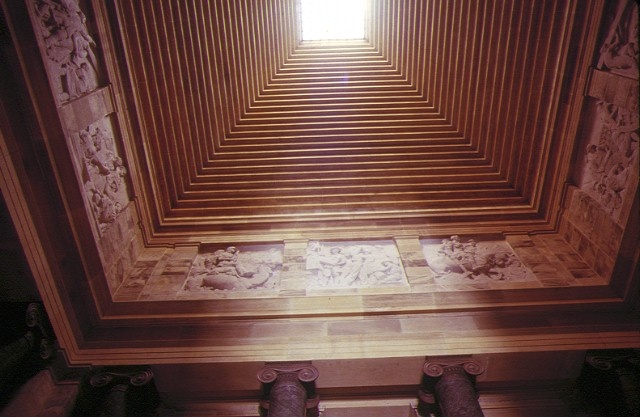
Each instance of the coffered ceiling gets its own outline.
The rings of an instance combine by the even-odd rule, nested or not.
[[[225,0],[212,2],[118,2],[116,10],[134,112],[138,117],[135,136],[140,200],[149,219],[150,234],[158,238],[204,239],[238,233],[264,239],[294,230],[315,235],[350,230],[353,235],[428,233],[436,229],[513,230],[552,229],[571,147],[562,113],[557,111],[564,94],[561,85],[572,52],[569,39],[575,29],[575,1],[553,0],[532,2],[372,0],[368,11],[368,33],[364,40],[324,42],[299,40],[298,5],[294,0]]]

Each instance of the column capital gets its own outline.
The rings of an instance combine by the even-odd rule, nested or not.
[[[28,328],[33,329],[29,333],[28,339],[33,345],[37,340],[40,357],[45,360],[50,359],[54,353],[54,345],[55,337],[44,308],[40,303],[30,303],[27,308],[26,313],[26,324]]]
[[[610,350],[591,350],[586,353],[585,361],[592,367],[601,371],[606,371],[621,367],[627,367],[630,365],[634,365],[637,367],[640,362],[640,355],[636,350],[628,349],[622,349],[614,350],[608,349]]]
[[[283,414],[281,409],[283,404],[289,404],[285,408],[294,403],[299,402],[301,407],[306,408],[308,416],[317,415],[317,409],[319,402],[319,397],[315,392],[315,381],[319,375],[318,370],[312,365],[310,361],[302,362],[267,362],[263,368],[257,373],[257,378],[263,385],[265,397],[260,403],[261,409],[266,411],[276,408],[279,410],[274,415],[287,415],[288,411]],[[288,392],[282,392],[283,389]]]
[[[110,385],[124,385],[141,386],[145,385],[153,379],[154,375],[150,368],[105,368],[99,370],[90,377],[89,384],[94,387],[104,387]]]
[[[481,410],[477,402],[478,394],[475,388],[475,377],[483,373],[486,369],[481,362],[469,356],[444,356],[442,357],[427,357],[423,366],[424,378],[422,387],[419,391],[419,400],[428,407],[438,407],[443,410],[445,416],[456,415],[450,410],[459,410],[461,416],[482,416]],[[463,409],[473,411],[469,414],[463,413]]]
[[[156,407],[158,403],[154,403],[154,396],[149,396],[151,390],[155,391],[155,387],[149,384],[155,376],[150,368],[138,366],[120,366],[116,367],[106,367],[98,368],[93,371],[88,383],[94,390],[84,398],[85,408],[82,415],[98,415],[102,417],[125,417],[129,415],[140,415],[149,410],[150,405]],[[101,402],[96,401],[95,396],[100,396]],[[144,402],[139,400],[145,398]]]
[[[318,370],[309,362],[267,362],[261,371],[257,375],[258,380],[263,384],[267,384],[275,382],[278,376],[282,374],[295,374],[301,383],[310,383],[314,381],[318,378],[319,374]]]
[[[471,376],[476,376],[481,374],[486,370],[483,364],[477,360],[470,357],[434,357],[430,358],[427,358],[422,371],[428,376],[434,378],[440,377],[446,372],[458,372],[463,371]]]

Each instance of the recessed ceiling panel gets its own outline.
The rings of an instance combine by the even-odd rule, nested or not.
[[[571,27],[568,23],[573,4],[568,0],[526,2],[476,1],[371,0],[367,14],[368,35],[363,39],[311,42],[301,39],[299,2],[292,0],[225,0],[202,3],[175,0],[142,5],[131,2],[119,3],[120,22],[141,128],[140,146],[144,151],[142,168],[151,180],[147,191],[158,231],[194,235],[283,223],[312,228],[357,221],[363,226],[381,221],[401,223],[408,218],[431,220],[452,218],[494,220],[513,218],[539,220],[534,204],[541,196],[552,132],[552,109],[557,105]]]

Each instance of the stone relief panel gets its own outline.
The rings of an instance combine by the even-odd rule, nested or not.
[[[614,220],[618,219],[629,188],[634,186],[631,181],[637,177],[639,137],[638,133],[639,121],[637,110],[630,110],[604,102],[599,102],[596,106],[595,112],[596,116],[592,131],[583,150],[583,156],[582,167],[579,171],[578,186],[601,204]]]
[[[191,292],[213,291],[218,292],[275,289],[279,283],[283,260],[283,248],[279,246],[272,246],[263,245],[259,246],[236,247],[232,246],[210,252],[200,253],[196,255],[182,291]]]
[[[46,64],[59,103],[63,103],[95,90],[98,85],[99,71],[95,53],[96,43],[88,32],[85,15],[80,8],[77,0],[31,0],[31,7],[36,33],[44,50]]]
[[[307,288],[360,288],[401,285],[408,285],[402,266],[398,250],[393,242],[327,242],[311,241],[307,247],[306,264]]]
[[[638,3],[632,0],[622,0],[615,3],[615,17],[611,22],[601,47],[597,68],[608,73],[608,77],[603,77],[596,71],[590,87],[590,96],[598,100],[588,99],[582,119],[582,141],[575,167],[574,178],[576,185],[599,205],[614,223],[621,223],[629,213],[638,180],[638,152],[640,120],[638,113],[638,90],[634,81],[638,79],[638,64],[640,53],[638,42]]]
[[[530,281],[536,281],[535,274],[520,261],[511,247],[507,242],[498,240],[484,241],[477,241],[471,238],[464,238],[455,235],[441,240],[431,239],[421,241],[423,252],[430,268],[435,272],[434,280],[438,285],[459,284],[467,284],[473,282],[509,281],[515,282]]]
[[[600,56],[597,68],[610,71],[618,74],[637,79],[638,77],[638,66],[640,51],[638,41],[638,3],[634,0],[621,1],[615,19],[600,50]]]
[[[126,179],[127,170],[117,150],[114,137],[114,129],[111,119],[105,117],[77,133],[71,135],[79,165],[79,170],[89,208],[95,218],[100,234],[111,224],[115,222],[117,215],[125,208],[129,201]]]

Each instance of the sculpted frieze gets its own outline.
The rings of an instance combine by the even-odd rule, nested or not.
[[[582,173],[581,188],[602,205],[612,218],[617,219],[625,198],[631,180],[637,173],[639,135],[638,137],[639,120],[637,111],[622,108],[609,103],[600,102],[597,106],[598,123],[592,136],[584,151],[584,168]]]
[[[376,242],[372,243],[348,242],[336,243],[313,241],[309,243],[306,255],[307,288],[343,288],[374,287],[406,284],[406,280],[399,255],[396,246],[391,242]]]
[[[638,79],[638,66],[640,51],[638,41],[638,5],[636,1],[632,0],[628,0],[622,3],[620,8],[608,34],[600,50],[600,58],[598,64],[598,68],[608,70],[626,76]]]
[[[46,65],[59,102],[63,103],[95,90],[98,85],[98,66],[95,52],[96,44],[87,29],[86,17],[79,6],[77,0],[33,0],[31,4],[36,24],[35,30],[46,56]]]
[[[234,291],[272,289],[278,285],[283,259],[282,249],[273,247],[269,248],[246,248],[231,246],[226,248],[197,254],[194,260],[187,280],[183,289],[185,291]]]
[[[96,221],[100,232],[104,231],[109,225],[115,221],[118,214],[122,211],[129,201],[126,180],[127,170],[116,148],[113,130],[110,120],[106,118],[90,125],[85,129],[73,135],[77,159],[80,163],[79,169],[87,201]]]
[[[429,266],[435,273],[435,281],[439,284],[452,284],[497,281],[528,281],[536,279],[534,274],[527,267],[522,264],[510,246],[505,241],[477,241],[471,238],[465,238],[455,235],[439,241],[435,240],[428,240],[423,242],[423,250]]]

